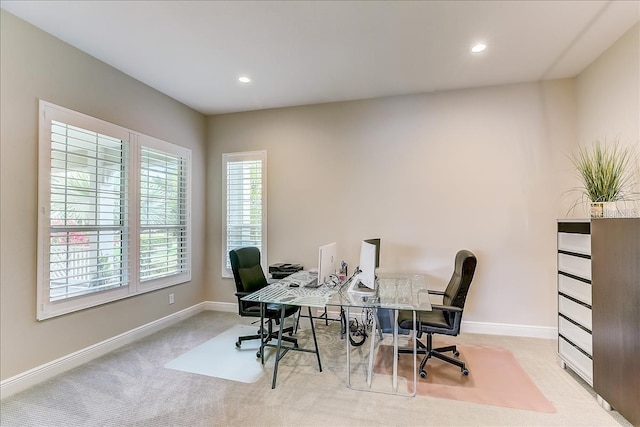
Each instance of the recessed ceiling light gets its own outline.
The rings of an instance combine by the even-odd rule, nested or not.
[[[250,83],[251,81],[251,79],[249,77],[245,76],[241,76],[237,79],[242,83]]]
[[[479,53],[485,50],[487,46],[486,45],[482,43],[477,43],[479,44],[475,44],[471,49],[472,52],[475,53]]]

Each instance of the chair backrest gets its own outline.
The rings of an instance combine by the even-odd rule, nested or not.
[[[260,250],[256,247],[243,247],[234,249],[229,252],[231,265],[237,290],[239,292],[252,292],[264,287],[268,284],[260,263]]]
[[[473,278],[477,263],[475,255],[470,250],[460,250],[456,255],[454,265],[454,271],[447,287],[444,292],[443,304],[458,307],[463,309],[465,304],[466,298]]]

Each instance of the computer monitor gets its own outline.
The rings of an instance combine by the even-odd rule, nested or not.
[[[359,272],[353,279],[353,282],[350,288],[350,291],[357,291],[359,287],[363,286],[374,291],[375,287],[376,250],[376,245],[363,240],[361,244]]]
[[[330,275],[335,273],[336,269],[336,243],[334,242],[319,247],[318,256],[318,284],[322,284],[327,282],[330,278]]]
[[[379,268],[380,262],[380,249],[381,239],[379,238],[372,238],[374,239],[369,239],[363,240],[368,243],[373,244],[376,246],[376,251],[375,268]]]

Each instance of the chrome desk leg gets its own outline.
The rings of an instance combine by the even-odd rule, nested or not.
[[[322,372],[322,369],[320,357],[315,330],[313,319],[311,315],[311,307],[308,307],[309,319],[311,325],[312,335],[314,340],[315,350],[317,357],[319,367],[319,371]]]
[[[377,331],[379,335],[381,342],[384,338],[383,333],[381,326],[381,323],[379,317],[379,313],[378,309],[373,309],[375,314],[376,320],[378,321],[377,326]],[[372,333],[373,335],[373,330]]]
[[[398,310],[396,309],[392,311],[394,311],[394,320],[393,325],[394,323],[393,334],[393,374],[392,381],[393,391],[397,393],[398,385],[397,373],[398,369],[398,323],[397,325],[398,317]]]
[[[373,365],[374,355],[375,343],[377,328],[377,316],[374,312],[373,318],[373,322],[371,334],[370,339],[370,348],[368,368],[367,383],[370,389],[372,382],[372,377]]]
[[[275,389],[276,384],[278,367],[281,356],[280,356],[282,340],[284,322],[285,314],[285,305],[282,303],[281,308],[280,321],[278,337],[277,349],[275,362],[273,378],[272,383],[272,389]]]
[[[350,375],[350,340],[348,339],[349,329],[349,308],[350,307],[346,306],[345,313],[345,317],[346,337],[345,341],[346,341],[346,362],[347,367],[346,371],[347,375],[347,386],[351,388]]]
[[[417,360],[416,362],[417,356],[417,337],[416,316],[416,312],[417,311],[413,310],[413,340],[413,381],[414,387],[411,396],[415,396],[417,392]],[[397,325],[397,320],[396,323]]]

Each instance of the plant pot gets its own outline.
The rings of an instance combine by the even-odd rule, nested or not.
[[[616,202],[590,202],[590,218],[614,218],[622,216],[622,214],[619,210]]]
[[[591,202],[590,205],[590,217],[593,218],[603,218],[604,216],[604,202]]]
[[[623,216],[621,211],[618,209],[618,205],[617,202],[605,202],[603,205],[603,216],[606,218],[615,218]]]

